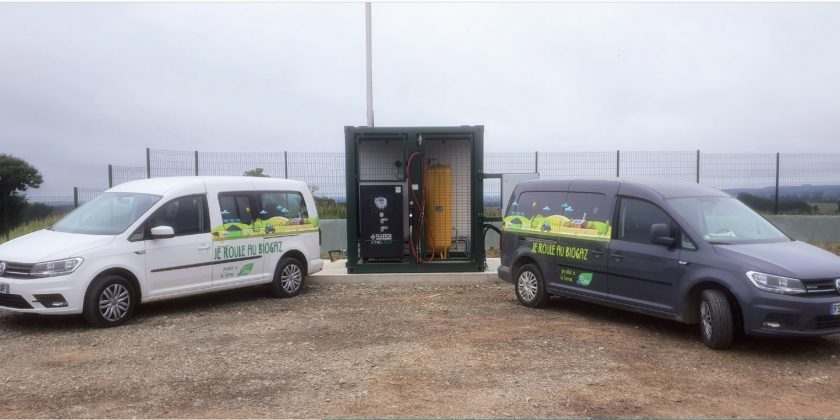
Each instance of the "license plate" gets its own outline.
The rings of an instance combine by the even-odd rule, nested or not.
[[[0,283],[0,294],[9,294],[10,292],[10,285],[6,283]]]
[[[840,315],[840,303],[834,303],[833,305],[832,303],[831,314],[834,315]]]

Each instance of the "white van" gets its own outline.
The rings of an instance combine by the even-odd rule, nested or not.
[[[37,314],[83,314],[90,323],[103,327],[118,326],[129,318],[139,303],[267,283],[276,297],[290,297],[300,293],[305,277],[322,269],[317,209],[310,191],[304,182],[279,179],[250,177],[167,177],[128,182],[110,189],[97,198],[73,211],[49,229],[31,233],[0,245],[0,309]]]

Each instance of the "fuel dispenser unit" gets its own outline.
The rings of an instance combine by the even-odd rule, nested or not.
[[[483,233],[483,126],[461,126],[457,127],[345,127],[347,190],[347,273],[445,272],[483,271],[486,267]]]

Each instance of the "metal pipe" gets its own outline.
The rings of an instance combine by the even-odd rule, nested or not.
[[[367,101],[367,124],[370,128],[374,126],[373,96],[372,79],[372,40],[371,17],[371,3],[366,1],[365,6],[366,30],[366,67]]]

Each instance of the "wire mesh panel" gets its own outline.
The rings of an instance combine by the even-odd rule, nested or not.
[[[127,182],[135,180],[144,179],[147,177],[147,172],[145,167],[136,166],[132,166],[110,165],[112,186],[114,186]]]
[[[182,176],[190,176],[195,175],[195,152],[191,151],[152,150],[149,150],[149,164],[151,177]]]
[[[358,146],[359,165],[359,177],[360,181],[398,181],[403,179],[405,171],[404,162],[404,147],[401,140],[390,139],[361,139]]]
[[[696,152],[684,151],[621,151],[618,165],[620,177],[637,177],[662,180],[684,182],[696,182],[697,175]]]
[[[288,160],[289,178],[306,182],[315,196],[332,198],[337,201],[345,201],[346,190],[345,183],[345,164],[344,153],[333,153],[329,152],[319,153],[298,153],[288,152]]]
[[[775,184],[776,168],[775,154],[767,153],[748,154],[744,153],[736,154],[714,153],[700,153],[700,182],[720,189],[759,188],[763,187],[774,188]]]
[[[448,165],[451,169],[451,189],[452,193],[451,204],[453,238],[470,238],[471,232],[471,214],[472,210],[471,199],[471,181],[472,167],[471,162],[472,144],[469,140],[449,139],[445,140],[427,139],[423,143],[425,156],[435,164]],[[457,244],[452,250],[464,251]]]
[[[788,154],[780,154],[780,185],[786,186],[811,185],[836,185],[840,186],[840,154],[836,153],[790,153]]]
[[[198,152],[198,174],[203,175],[226,176],[241,176],[248,171],[258,171],[258,167],[262,174],[272,177],[286,178],[285,157],[283,152]]]
[[[484,195],[483,193],[484,201],[484,216],[487,218],[500,218],[502,214],[501,178],[486,178],[484,181]]]
[[[523,153],[513,152],[511,153],[485,153],[484,160],[484,173],[492,174],[495,173],[534,173],[536,164],[536,153]]]
[[[538,171],[541,179],[554,179],[568,177],[614,177],[616,174],[616,152],[539,152],[538,157]]]
[[[101,188],[78,188],[78,204],[81,205],[94,199],[103,193],[107,189]]]
[[[58,209],[62,209],[64,213],[73,209],[74,199],[73,195],[44,194],[34,193],[30,193],[28,192],[25,197],[28,203],[33,204],[43,204]]]

